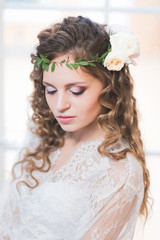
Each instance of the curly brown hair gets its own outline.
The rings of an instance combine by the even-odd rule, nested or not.
[[[19,164],[21,164],[22,176],[24,168],[35,182],[33,186],[26,181],[21,181],[31,188],[35,188],[39,184],[39,180],[32,173],[36,171],[47,172],[51,169],[51,163],[49,158],[49,154],[51,150],[62,147],[64,143],[64,131],[60,126],[49,108],[45,98],[45,89],[42,83],[43,77],[43,72],[42,67],[37,68],[35,63],[37,58],[42,54],[50,60],[65,54],[69,54],[75,59],[82,57],[84,59],[94,56],[98,53],[100,55],[107,51],[109,44],[109,36],[105,29],[105,25],[95,23],[89,19],[81,16],[76,17],[70,17],[66,18],[60,23],[55,24],[43,30],[38,34],[39,44],[36,48],[36,54],[31,55],[32,61],[34,68],[30,76],[34,86],[34,90],[31,96],[30,101],[33,112],[30,122],[31,121],[30,130],[41,139],[37,147],[32,151],[26,148],[22,159],[15,164],[13,168],[13,179],[18,178],[15,173],[15,167]],[[101,64],[96,62],[96,67],[88,66],[81,66],[81,69],[91,75],[99,79],[103,84],[103,89],[99,97],[99,101],[102,107],[102,111],[97,120],[98,124],[106,134],[106,137],[98,148],[99,153],[113,159],[118,160],[125,158],[128,152],[132,153],[140,163],[143,169],[144,191],[144,198],[140,209],[140,213],[148,217],[148,193],[150,184],[149,173],[146,167],[145,157],[141,135],[138,125],[138,114],[136,104],[136,100],[133,94],[133,81],[128,66],[124,66],[120,71],[110,71]],[[121,135],[123,136],[131,146],[119,152],[112,152],[106,151],[109,147],[117,142]],[[43,163],[39,168],[32,159],[43,160]]]

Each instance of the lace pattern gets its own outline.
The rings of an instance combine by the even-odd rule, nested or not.
[[[36,173],[36,175],[41,181],[38,187],[32,190],[23,185],[20,196],[15,186],[16,182],[10,183],[10,180],[5,186],[1,193],[0,204],[0,240],[38,240],[40,235],[42,240],[128,240],[132,240],[136,223],[138,216],[144,193],[143,178],[143,174],[142,169],[138,161],[131,154],[127,154],[126,158],[118,161],[112,160],[107,157],[103,157],[98,153],[97,148],[101,141],[99,140],[82,144],[64,166],[54,172],[53,167],[60,154],[61,150],[59,149],[55,151],[51,158],[52,166],[51,170],[47,173]],[[127,144],[122,141],[120,148],[125,148]],[[112,149],[114,151],[121,149]]]

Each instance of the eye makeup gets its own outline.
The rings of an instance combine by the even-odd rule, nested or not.
[[[75,87],[70,88],[70,92],[75,95],[80,95],[84,93],[86,89],[87,88],[77,86],[73,86]]]
[[[48,86],[45,85],[45,89],[47,94],[53,94],[57,91],[54,87]]]
[[[73,86],[69,88],[68,87],[68,91],[74,95],[76,96],[80,95],[84,93],[86,89],[86,87],[78,86]],[[49,84],[45,83],[43,83],[44,86],[47,94],[53,94],[57,92],[57,89],[53,86]]]

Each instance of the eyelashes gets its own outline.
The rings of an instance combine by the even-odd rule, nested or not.
[[[46,92],[47,94],[51,94],[51,95],[55,93],[56,91],[57,90],[52,91],[48,91],[46,88]]]
[[[70,91],[73,95],[78,96],[84,93],[86,89],[83,89],[80,91],[75,92],[70,90]],[[46,93],[52,95],[56,93],[58,91],[56,90],[48,91],[46,88]]]
[[[86,89],[84,89],[78,92],[75,92],[71,91],[71,93],[77,96],[83,94],[84,93]]]

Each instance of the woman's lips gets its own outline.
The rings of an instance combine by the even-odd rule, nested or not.
[[[67,123],[71,121],[76,117],[74,116],[60,116],[62,115],[58,116],[57,117],[61,123]]]

